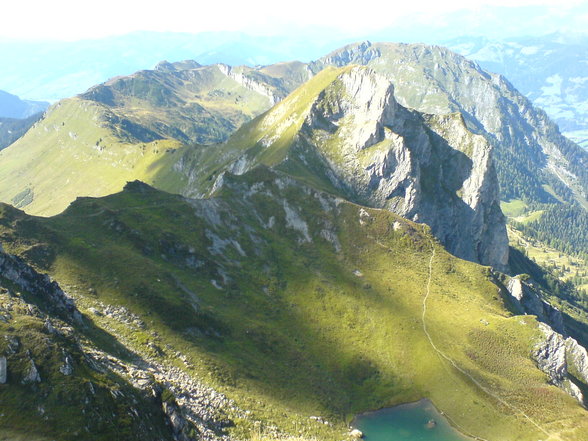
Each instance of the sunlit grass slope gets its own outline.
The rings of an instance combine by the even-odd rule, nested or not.
[[[240,126],[271,107],[273,96],[276,100],[286,95],[292,83],[304,80],[303,69],[301,63],[284,63],[279,67],[262,72],[255,69],[217,66],[201,66],[194,62],[161,63],[156,70],[138,72],[130,76],[115,78],[77,97],[61,101],[49,109],[44,119],[33,126],[25,136],[0,154],[0,199],[32,214],[47,216],[61,213],[77,196],[104,196],[121,190],[125,182],[139,179],[168,191],[179,192],[185,185],[172,166],[181,158],[174,153],[185,144],[207,144],[224,141]]]
[[[257,436],[267,428],[275,425],[285,434],[325,440],[344,439],[348,422],[358,412],[428,397],[463,431],[494,441],[558,440],[581,441],[588,430],[587,413],[570,396],[548,383],[529,356],[540,334],[533,316],[512,316],[506,309],[487,268],[451,257],[430,235],[425,227],[404,220],[387,211],[363,208],[309,188],[281,174],[259,167],[239,177],[226,176],[223,186],[211,200],[191,201],[155,190],[140,183],[131,183],[123,192],[101,199],[80,199],[61,215],[47,219],[30,218],[5,206],[1,233],[5,247],[38,263],[74,295],[83,312],[102,303],[125,306],[144,320],[147,328],[137,331],[103,316],[92,316],[96,323],[107,328],[142,355],[173,363],[223,392],[252,414],[247,418],[232,416],[236,426],[228,430],[241,438]],[[438,354],[423,331],[423,303],[430,273],[431,280],[425,320]],[[190,368],[177,361],[176,350],[186,354]],[[317,414],[333,423],[329,426],[308,419]],[[145,343],[149,340],[163,350],[154,354]],[[38,249],[51,249],[54,253],[40,253]]]
[[[153,183],[161,167],[169,166],[174,160],[176,149],[182,146],[178,141],[160,140],[144,143],[135,140],[123,141],[115,132],[120,127],[112,122],[116,117],[103,105],[74,98],[56,104],[43,120],[12,146],[0,152],[0,199],[32,213],[50,215],[62,212],[77,196],[100,196],[120,191],[128,180],[139,179]],[[158,162],[157,167],[152,164]]]

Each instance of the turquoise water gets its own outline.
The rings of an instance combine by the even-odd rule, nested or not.
[[[461,434],[451,426],[445,417],[438,412],[430,401],[424,399],[417,402],[380,410],[359,415],[353,422],[353,426],[363,432],[365,441],[472,441],[472,439]]]

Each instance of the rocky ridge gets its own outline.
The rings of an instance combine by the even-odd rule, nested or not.
[[[477,398],[479,392],[433,353],[423,358],[437,367],[429,373],[407,368],[405,363],[423,363],[403,355],[426,341],[411,325],[421,318],[423,282],[427,263],[431,263],[431,297],[428,310],[429,328],[438,346],[482,384],[509,403],[517,397],[515,404],[526,412],[535,407],[533,391],[546,389],[560,399],[571,417],[581,419],[583,410],[558,388],[547,386],[529,358],[529,339],[537,334],[535,321],[530,318],[511,318],[488,278],[488,270],[449,255],[428,233],[429,229],[384,210],[362,207],[310,186],[287,172],[260,166],[238,176],[226,173],[213,198],[196,201],[160,192],[140,182],[129,183],[123,193],[100,199],[83,198],[62,215],[51,219],[30,218],[14,209],[5,209],[21,222],[3,222],[2,241],[21,236],[24,243],[69,246],[59,238],[72,237],[71,244],[84,244],[83,281],[63,273],[53,273],[76,285],[64,285],[87,315],[83,320],[115,338],[129,355],[123,357],[82,341],[82,357],[72,350],[56,352],[52,371],[61,379],[76,379],[83,372],[80,360],[94,372],[114,375],[134,387],[113,393],[118,401],[137,395],[155,404],[172,434],[166,439],[193,439],[222,440],[240,430],[246,439],[258,419],[264,435],[275,430],[279,440],[304,428],[303,439],[342,439],[347,431],[342,412],[330,403],[373,402],[372,381],[383,385],[382,401],[393,395],[386,378],[386,372],[414,375],[442,401],[448,393],[441,379],[450,374],[463,389],[458,392]],[[347,337],[363,332],[377,332],[366,317],[378,318],[372,311],[385,315],[381,325],[390,329],[379,336],[382,350]],[[530,374],[523,383],[518,370],[505,376],[493,353],[488,354],[487,341],[508,355],[514,350],[514,364]],[[281,405],[303,387],[303,400],[313,396],[318,385],[326,390],[319,405],[297,407],[295,399]],[[510,433],[513,421],[501,408],[467,399],[462,401],[494,415],[505,415],[502,433]],[[374,366],[354,360],[382,351],[392,351]],[[42,358],[32,353],[42,381],[29,383],[26,387],[47,385],[47,371],[38,361]],[[347,359],[338,351],[328,353],[338,335],[342,348],[360,348]],[[221,384],[223,395],[205,385],[209,372],[217,373],[212,384]],[[267,386],[274,385],[281,398],[268,405]],[[459,311],[460,321],[448,322],[448,311]],[[553,416],[554,402],[546,401],[539,404]],[[495,387],[492,382],[498,374],[508,389]],[[274,408],[285,409],[285,417],[276,421]],[[126,265],[110,253],[122,249]],[[461,401],[449,397],[443,406],[461,405]],[[533,428],[521,420],[515,422],[526,433]],[[55,330],[66,332],[60,322],[50,321]],[[134,403],[128,409],[131,416],[142,409]],[[292,427],[290,411],[301,425]],[[307,326],[299,326],[301,317],[308,317]],[[368,381],[357,381],[358,375],[368,375]],[[414,383],[410,381],[403,390],[412,390]],[[341,373],[341,362],[349,366]],[[290,374],[279,377],[285,368]],[[502,335],[514,337],[516,344]]]
[[[161,404],[161,409],[173,431],[175,441],[227,441],[228,437],[222,434],[222,429],[231,422],[225,417],[219,419],[219,415],[230,413],[246,418],[246,414],[223,395],[199,382],[178,367],[168,366],[144,353],[131,363],[99,349],[82,335],[87,323],[73,301],[55,281],[51,281],[47,275],[39,273],[19,257],[5,253],[0,248],[0,276],[31,296],[28,301],[20,294],[3,287],[0,279],[0,322],[9,323],[23,313],[43,322],[44,332],[56,339],[67,338],[75,340],[76,361],[61,343],[53,351],[61,352],[58,370],[62,376],[72,376],[82,363],[101,373],[112,373],[127,380],[142,395]],[[22,351],[32,343],[25,338],[6,334],[5,338],[8,343],[4,355],[0,357],[0,384],[12,383],[15,376],[13,364],[23,365],[20,383],[26,385],[44,382],[43,378],[30,350]],[[91,308],[90,312],[96,315],[104,316],[138,329],[144,328],[145,324],[125,308],[103,305],[99,309]],[[174,355],[183,360],[188,368],[190,364],[180,352]],[[139,419],[138,409],[129,409]],[[76,330],[73,326],[81,326],[81,330]],[[194,431],[199,434],[195,439]]]
[[[520,198],[522,194],[538,201],[555,201],[541,188],[542,184],[551,184],[558,193],[569,199],[585,200],[588,193],[588,177],[584,171],[588,156],[582,149],[561,135],[557,127],[541,109],[536,108],[502,76],[484,71],[475,63],[442,47],[416,44],[376,43],[364,42],[347,46],[311,63],[311,69],[317,72],[327,65],[343,66],[350,64],[363,64],[387,76],[395,85],[395,96],[402,105],[427,113],[444,114],[458,111],[463,115],[469,129],[484,136],[495,148],[502,199]],[[513,178],[513,173],[521,173],[528,177],[527,189],[523,189]]]
[[[327,176],[333,185],[362,193],[354,195],[358,201],[380,206],[389,205],[413,219],[428,223],[447,246],[459,256],[504,268],[506,258],[504,238],[500,211],[493,202],[498,187],[492,183],[494,161],[503,200],[524,196],[536,201],[557,201],[545,188],[563,198],[583,200],[584,166],[573,144],[563,138],[545,115],[517,92],[503,77],[485,72],[474,63],[445,49],[433,46],[365,42],[344,47],[313,63],[284,63],[256,68],[230,67],[224,65],[202,66],[195,62],[162,63],[153,71],[142,71],[130,76],[117,78],[91,89],[80,97],[82,102],[104,107],[112,117],[105,125],[125,142],[154,141],[171,137],[183,142],[213,143],[224,140],[244,122],[258,115],[309,78],[332,66],[367,65],[395,85],[391,92],[399,106],[438,116],[422,117],[430,131],[454,146],[469,144],[460,164],[473,174],[467,182],[450,182],[455,172],[445,163],[437,186],[462,207],[456,210],[420,199],[430,207],[419,210],[398,201],[414,189],[406,173],[415,172],[415,159],[406,157],[404,180],[399,167],[394,179],[384,178],[381,173],[390,173],[391,160],[378,143],[393,143],[383,128],[382,118],[375,116],[379,105],[369,111],[363,103],[353,110],[371,128],[363,133],[343,130],[336,132],[336,109],[313,109],[312,120],[306,123],[297,142],[304,149],[302,137],[318,134],[331,144],[348,136],[360,136],[344,144],[340,156],[348,144],[362,160],[378,148],[381,155],[368,164],[342,165],[340,158],[327,160],[327,169],[347,170],[344,174]],[[211,162],[240,174],[253,164],[252,159],[244,157],[227,168],[228,153],[225,147],[185,149],[197,160],[187,161],[185,155],[162,155],[157,146],[152,146],[159,156],[151,158],[162,177],[148,176],[148,181],[165,190],[195,196],[207,195],[208,179],[219,170],[209,166]],[[282,120],[283,128],[272,127],[271,118],[260,117],[263,123],[253,125],[274,134],[246,140],[249,145],[259,141],[265,150],[276,141],[276,133],[285,133],[294,117],[281,114],[289,108],[278,104],[271,113],[273,118]],[[22,188],[7,189],[4,197],[40,209],[46,188],[32,176]],[[115,156],[120,152],[103,148],[101,134],[82,142]],[[137,167],[135,154],[145,155],[145,146],[138,145],[128,159],[128,169]],[[320,127],[321,112],[331,113],[329,127]],[[5,182],[15,182],[19,179],[11,169],[5,177]],[[368,172],[351,173],[351,169],[370,167]],[[321,153],[311,161],[323,161],[327,158]],[[13,155],[11,151],[2,162],[8,164]],[[72,141],[68,138],[67,145],[81,143],[81,139]],[[75,195],[80,185],[68,190]],[[91,189],[104,188],[108,187],[101,183]],[[396,179],[403,179],[404,184],[393,183]],[[68,149],[59,155],[71,155]],[[297,167],[310,167],[304,162]],[[468,225],[462,238],[463,225]],[[21,144],[33,139],[25,137]],[[424,158],[422,166],[430,166]],[[295,107],[293,100],[284,99]],[[376,123],[369,123],[373,115]],[[448,160],[442,155],[436,159]]]
[[[556,308],[544,299],[537,287],[523,280],[522,276],[516,276],[509,279],[506,284],[506,288],[515,307],[517,313],[534,315],[542,322],[550,326],[556,333],[565,334],[566,332],[561,311]]]
[[[308,84],[309,91],[321,81],[326,81],[311,98],[301,89],[266,114],[244,132],[256,132],[253,140],[240,132],[227,145],[228,152],[224,155],[235,158],[223,169],[240,175],[271,156],[281,158],[270,164],[295,175],[300,167],[306,168],[350,200],[373,207],[386,208],[411,220],[428,224],[433,232],[450,251],[459,257],[505,269],[508,258],[508,245],[504,218],[499,207],[498,184],[492,161],[492,147],[483,137],[470,132],[459,114],[440,116],[427,115],[406,109],[394,97],[394,86],[388,79],[368,68],[352,67],[323,73]],[[309,103],[301,107],[302,93]],[[329,75],[334,78],[328,81],[323,79]]]
[[[50,279],[47,275],[39,273],[19,257],[5,253],[0,249],[0,275],[4,278],[10,281],[23,290],[32,293],[36,293],[42,297],[39,300],[53,313],[79,324],[83,323],[82,316],[76,307],[72,299],[65,293],[61,289],[58,284]]]
[[[3,431],[13,429],[22,430],[29,436],[40,432],[44,436],[57,433],[65,440],[81,436],[94,440],[94,433],[105,433],[114,427],[126,438],[129,429],[134,433],[126,439],[159,439],[167,437],[163,411],[156,397],[148,396],[138,389],[133,389],[113,371],[93,361],[83,348],[85,339],[83,329],[63,315],[59,319],[47,314],[52,308],[47,308],[56,297],[43,298],[39,308],[36,303],[43,294],[36,291],[35,285],[28,285],[33,291],[22,293],[13,289],[14,285],[0,277],[0,325],[3,337],[0,343],[0,394],[3,406]],[[64,407],[68,418],[63,417]],[[119,406],[124,407],[124,412],[120,412]]]
[[[576,385],[577,380],[585,384],[588,380],[588,354],[585,348],[575,339],[569,336],[565,327],[562,312],[545,300],[539,288],[530,280],[523,280],[523,276],[509,277],[504,285],[509,299],[514,308],[515,313],[536,316],[539,322],[539,328],[543,337],[537,342],[533,351],[533,357],[536,361],[539,368],[548,375],[551,383],[561,388],[578,400],[579,404],[587,404],[580,388]],[[498,275],[499,279],[506,276]]]
[[[585,148],[588,143],[586,136],[588,129],[586,122],[588,113],[587,99],[588,91],[586,79],[585,64],[588,59],[587,40],[585,36],[571,36],[564,33],[555,33],[536,37],[502,40],[491,40],[481,37],[458,38],[446,43],[449,48],[479,63],[487,70],[503,74],[526,96],[533,101],[536,106],[543,108],[565,133],[569,137],[579,143],[583,142]]]

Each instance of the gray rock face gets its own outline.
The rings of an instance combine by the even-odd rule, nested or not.
[[[285,94],[284,93],[280,94],[275,88],[270,87],[267,83],[256,81],[253,77],[245,75],[241,70],[235,70],[230,66],[223,64],[218,64],[217,66],[222,73],[234,80],[248,89],[267,97],[272,105],[274,105],[279,101],[284,98]]]
[[[565,338],[550,327],[544,323],[540,323],[539,327],[544,336],[536,346],[533,355],[540,369],[548,375],[551,383],[563,389],[576,399],[582,404],[584,404],[584,398],[580,389],[570,378],[570,374],[574,376],[588,386],[588,355],[585,348],[578,344],[578,342],[571,337]]]
[[[447,43],[450,48],[470,59],[475,60],[488,70],[506,75],[523,94],[533,100],[534,104],[544,109],[566,134],[573,139],[572,135],[577,135],[587,143],[585,134],[588,129],[588,108],[585,103],[588,102],[588,85],[585,66],[588,59],[588,40],[585,36],[569,38],[564,32],[549,35],[499,41],[489,40],[485,38],[459,38]],[[554,69],[553,59],[557,59],[557,68]]]
[[[2,356],[0,358],[0,384],[5,384],[7,381],[7,361],[6,357]]]
[[[175,441],[191,441],[191,438],[184,433],[184,429],[187,425],[186,421],[182,415],[178,407],[175,403],[163,402],[162,405],[163,410],[173,430],[174,436]]]
[[[31,358],[29,361],[29,367],[27,372],[23,378],[21,382],[23,383],[21,384],[28,384],[41,382],[41,378],[37,368],[33,360]]]
[[[25,291],[43,296],[51,309],[65,318],[74,321],[78,323],[82,323],[82,317],[71,298],[66,295],[56,282],[51,281],[47,275],[41,274],[23,261],[19,257],[0,252],[0,273],[7,279],[14,283]]]
[[[517,308],[519,313],[535,315],[541,321],[551,326],[557,332],[564,334],[565,330],[563,321],[563,317],[560,311],[541,298],[540,294],[533,287],[522,280],[519,276],[508,279],[506,287],[512,298],[513,302]]]
[[[66,353],[64,351],[64,364],[60,366],[59,370],[63,375],[68,376],[72,375],[73,373],[73,361],[70,356]]]
[[[5,335],[4,337],[8,344],[8,346],[6,352],[9,355],[14,354],[19,351],[20,346],[20,342],[18,337],[11,335]]]
[[[304,169],[353,202],[377,208],[385,208],[411,220],[429,225],[434,235],[456,256],[505,270],[508,259],[508,242],[504,217],[499,206],[498,183],[492,159],[492,148],[485,138],[470,132],[460,114],[426,115],[403,107],[395,98],[394,85],[385,77],[368,68],[358,66],[336,71],[326,71],[302,92],[296,92],[267,113],[256,123],[227,143],[227,154],[233,157],[224,166],[224,172],[243,174],[272,155],[283,156],[285,143],[289,153],[275,166],[285,171]],[[255,138],[242,135],[255,129]],[[214,189],[222,185],[222,178],[218,177]],[[299,126],[293,137],[290,132]]]
[[[588,190],[588,177],[582,164],[577,164],[570,158],[580,155],[585,162],[587,157],[580,148],[561,135],[557,127],[542,110],[533,107],[532,103],[515,89],[504,77],[484,71],[475,63],[444,48],[419,44],[375,43],[364,42],[347,46],[334,52],[311,64],[311,69],[316,72],[329,65],[343,66],[351,64],[366,65],[389,78],[395,85],[395,96],[402,105],[425,113],[444,114],[459,112],[464,115],[468,128],[484,136],[496,149],[497,166],[501,169],[500,175],[502,196],[506,198],[517,198],[522,197],[507,170],[513,167],[528,177],[525,189],[534,199],[555,202],[540,185],[550,182],[573,189],[580,202],[586,198]]]
[[[580,380],[587,384],[588,384],[588,353],[586,349],[578,343],[575,339],[568,337],[565,342],[566,346],[566,357],[568,364],[573,365],[573,374]]]
[[[436,116],[421,114],[401,106],[394,97],[394,87],[389,80],[369,69],[357,67],[342,74],[320,94],[311,107],[294,150],[302,155],[310,149],[317,149],[326,162],[331,183],[346,192],[351,199],[367,205],[391,210],[409,219],[427,224],[450,252],[462,258],[504,269],[508,259],[508,243],[504,217],[499,207],[498,184],[492,161],[492,147],[484,138],[469,132],[460,114]]]

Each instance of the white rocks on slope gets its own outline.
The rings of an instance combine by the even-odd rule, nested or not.
[[[41,378],[37,368],[32,358],[29,361],[29,368],[26,375],[24,377],[21,382],[24,384],[36,383],[41,382]]]
[[[535,315],[541,321],[550,325],[556,332],[565,333],[563,317],[560,311],[541,298],[541,297],[535,288],[522,280],[520,276],[510,278],[506,284],[507,290],[511,296],[511,299],[517,308],[519,313]]]
[[[556,332],[549,326],[543,323],[539,323],[539,327],[543,334],[544,338],[536,345],[533,355],[540,369],[548,375],[551,383],[563,389],[576,399],[582,404],[584,404],[584,398],[579,388],[570,380],[570,373],[588,385],[588,355],[585,348],[578,344],[578,342],[571,337],[565,338],[560,334]]]

